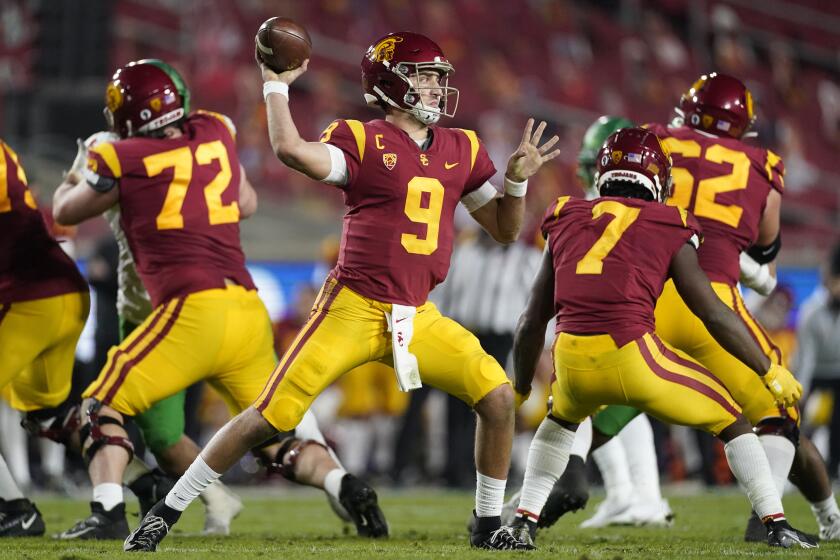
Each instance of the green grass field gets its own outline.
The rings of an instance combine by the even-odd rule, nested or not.
[[[203,559],[210,558],[242,560],[246,558],[283,559],[449,558],[498,557],[499,553],[475,551],[469,548],[465,526],[472,504],[472,495],[465,493],[447,493],[435,490],[397,492],[381,491],[383,507],[391,525],[392,537],[385,541],[370,541],[357,538],[335,518],[321,495],[315,492],[278,493],[273,489],[268,491],[274,498],[261,497],[251,489],[244,512],[234,521],[232,537],[211,537],[200,536],[203,516],[201,504],[195,504],[184,516],[174,532],[163,543],[155,558]],[[576,526],[588,516],[600,498],[593,499],[585,512],[568,515],[556,526],[539,534],[538,551],[526,554],[531,558],[596,560],[671,558],[687,559],[807,557],[817,559],[840,558],[840,543],[825,543],[817,550],[784,551],[741,542],[742,534],[748,511],[746,498],[728,491],[724,493],[702,493],[696,496],[670,495],[669,499],[677,516],[675,526],[669,529],[637,528],[612,528],[601,530],[582,530]],[[45,537],[0,541],[0,558],[80,560],[89,559],[126,558],[118,542],[61,541]],[[48,535],[68,527],[86,511],[87,504],[82,501],[40,498],[37,502],[45,517]],[[788,514],[796,526],[815,533],[816,524],[805,502],[798,496],[790,496],[784,501]],[[128,507],[132,529],[137,523],[137,504],[131,501]]]

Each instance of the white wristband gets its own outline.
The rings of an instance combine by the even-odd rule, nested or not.
[[[504,190],[505,194],[515,197],[525,197],[527,190],[528,180],[526,179],[521,182],[516,182],[512,181],[505,175],[504,182]]]
[[[288,101],[289,97],[289,86],[285,82],[277,81],[268,81],[263,83],[263,93],[264,99],[267,103],[267,101],[269,94],[276,93],[284,96]]]

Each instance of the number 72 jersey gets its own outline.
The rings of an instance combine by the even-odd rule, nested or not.
[[[688,242],[697,248],[700,244],[700,225],[687,211],[660,203],[628,198],[604,197],[589,201],[564,196],[548,207],[542,226],[552,258],[555,279],[554,301],[557,318],[556,331],[579,335],[594,334],[610,334],[619,347],[655,329],[654,311],[656,302],[669,275],[669,267],[674,255]]]
[[[688,210],[695,215],[703,229],[704,241],[698,255],[700,264],[711,280],[733,285],[738,282],[740,273],[739,258],[741,252],[754,244],[769,192],[776,189],[781,194],[784,187],[784,167],[780,157],[771,151],[746,144],[738,139],[717,137],[701,134],[688,127],[669,128],[658,123],[647,127],[660,137],[664,146],[669,150],[673,161],[674,192],[668,203]]]
[[[321,140],[343,150],[349,178],[343,187],[346,209],[339,259],[334,274],[339,281],[365,296],[383,302],[420,306],[426,301],[429,291],[446,277],[449,267],[454,235],[454,212],[459,201],[468,202],[496,171],[487,153],[474,132],[433,126],[431,145],[424,151],[402,130],[384,120],[365,122],[338,119],[322,133]]]
[[[248,289],[255,289],[246,267],[239,236],[239,187],[241,176],[234,136],[235,130],[226,116],[199,111],[185,120],[181,138],[137,137],[96,145],[90,149],[85,178],[93,189],[105,191],[118,185],[121,223],[141,278],[155,307],[172,298],[210,289],[224,288],[227,278]]]

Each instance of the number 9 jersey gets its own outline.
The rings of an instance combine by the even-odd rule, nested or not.
[[[486,151],[473,131],[430,126],[431,143],[425,151],[405,132],[384,120],[376,120],[365,123],[351,120],[339,120],[332,123],[321,136],[321,141],[337,147],[344,153],[347,167],[347,181],[343,187],[346,207],[339,259],[334,274],[336,279],[362,295],[379,301],[414,306],[422,306],[432,288],[445,278],[449,268],[454,236],[454,212],[459,201],[463,200],[469,209],[469,199],[497,172]]]
[[[239,189],[241,174],[235,143],[235,129],[227,116],[199,110],[184,121],[182,137],[165,139],[138,136],[109,143],[98,144],[90,149],[84,177],[92,188],[104,192],[119,185],[120,195],[121,225],[125,233],[139,273],[155,307],[173,298],[205,290],[225,287],[225,280],[229,279],[247,290],[256,289],[246,268],[239,238]]]
[[[784,186],[784,167],[780,157],[770,150],[748,145],[737,139],[707,135],[688,127],[670,128],[657,123],[646,126],[659,137],[673,159],[672,175],[674,182],[674,191],[667,204],[684,208],[692,212],[703,229],[704,241],[698,252],[700,266],[713,282],[724,282],[732,286],[738,282],[740,274],[739,259],[741,252],[751,246],[757,238],[759,225],[770,189],[774,189],[782,193]]]

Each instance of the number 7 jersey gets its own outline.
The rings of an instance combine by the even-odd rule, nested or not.
[[[590,201],[564,196],[548,208],[542,226],[553,261],[555,290],[554,299],[557,316],[556,331],[579,335],[596,334],[610,334],[619,347],[655,329],[654,310],[656,302],[669,275],[669,268],[673,257],[687,242],[698,248],[700,241],[700,227],[694,218],[684,210],[656,202],[616,197],[603,197]]]
[[[255,289],[246,267],[239,236],[239,187],[241,176],[232,123],[224,116],[208,112],[197,112],[184,121],[182,136],[177,138],[134,137],[110,143],[98,144],[90,149],[85,176],[90,186],[96,190],[105,190],[119,186],[121,223],[141,278],[155,307],[172,298],[200,291],[225,287],[226,278],[248,289]]]
[[[673,162],[672,174],[674,182],[674,193],[667,203],[687,209],[694,214],[703,229],[704,241],[698,253],[699,263],[711,280],[736,285],[740,275],[739,254],[754,243],[770,189],[783,193],[784,167],[780,157],[771,151],[748,145],[739,140],[702,134],[688,127],[669,128],[657,123],[646,127],[659,136],[663,144],[670,152]]]
[[[382,119],[366,122],[339,120],[331,124],[320,139],[343,150],[349,179],[343,187],[346,207],[339,259],[334,272],[336,279],[362,295],[383,302],[419,306],[425,302],[431,289],[445,278],[449,268],[454,236],[454,212],[459,201],[479,189],[496,171],[486,151],[473,131],[431,126],[432,141],[427,150],[423,150],[402,130]]]

